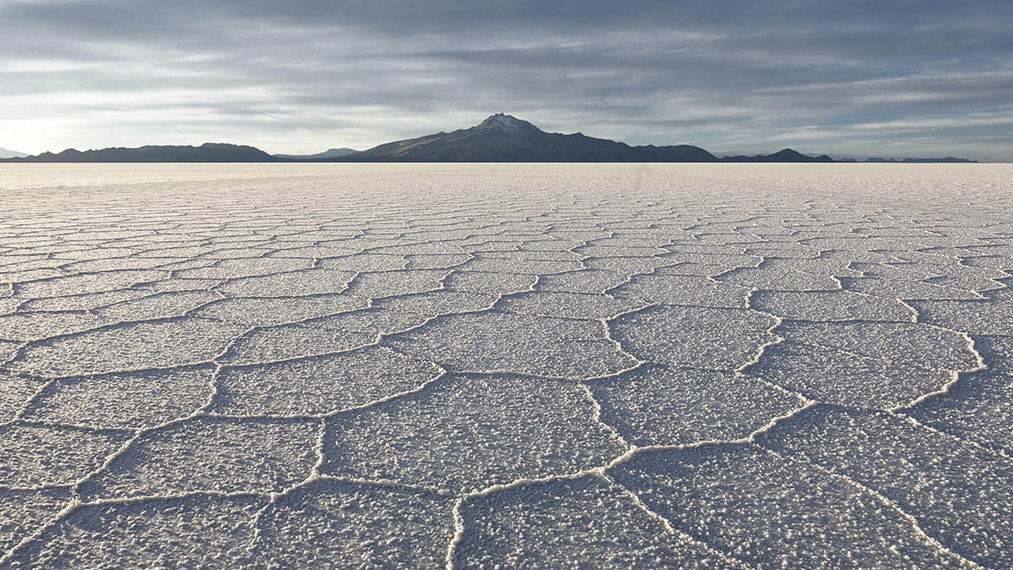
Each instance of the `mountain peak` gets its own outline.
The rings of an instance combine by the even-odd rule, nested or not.
[[[518,135],[530,132],[543,132],[529,122],[517,118],[513,116],[501,113],[497,113],[489,117],[474,128],[485,130],[490,130],[513,135]]]

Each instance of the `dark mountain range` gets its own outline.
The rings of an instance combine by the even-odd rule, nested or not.
[[[723,161],[730,162],[774,162],[797,163],[828,163],[836,161],[827,155],[822,155],[815,157],[804,155],[792,149],[786,148],[776,153],[768,155],[742,156],[727,156],[722,158]]]
[[[109,148],[98,150],[79,151],[75,149],[69,149],[57,154],[47,152],[39,155],[21,158],[9,159],[12,161],[42,163],[131,163],[154,162],[279,162],[284,161],[251,146],[211,143],[205,143],[199,147],[189,146],[146,146],[138,148]]]
[[[624,143],[588,137],[580,133],[568,135],[544,132],[530,123],[508,115],[496,114],[474,127],[388,143],[336,160],[356,162],[717,162],[717,158],[702,148],[687,145],[669,146],[630,146]]]
[[[878,157],[871,157],[863,162],[870,163],[978,163],[978,161],[951,157],[939,158],[915,158],[893,159],[886,159]]]
[[[290,160],[307,161],[337,158],[351,155],[360,151],[348,148],[333,148],[324,152],[308,155],[300,155],[278,154],[274,155],[275,157]]]
[[[58,154],[46,153],[35,156],[4,159],[13,162],[92,162],[96,163],[135,162],[722,162],[825,163],[838,162],[826,155],[812,157],[787,148],[770,155],[717,157],[702,148],[688,145],[662,146],[631,146],[621,142],[590,137],[578,132],[573,134],[548,133],[528,122],[506,114],[496,114],[474,127],[388,143],[363,151],[341,148],[311,155],[272,155],[250,146],[208,143],[200,146],[151,146],[80,151],[69,149]],[[940,159],[884,159],[873,157],[865,162],[918,163],[972,163],[976,161],[948,157]],[[840,162],[855,162],[852,158]]]

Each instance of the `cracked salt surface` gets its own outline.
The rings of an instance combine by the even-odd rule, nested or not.
[[[35,568],[990,568],[1013,568],[1013,295],[1013,171],[1007,166],[723,165],[525,165],[248,165],[238,169],[209,165],[88,165],[75,185],[36,165],[0,166],[23,186],[0,190],[5,215],[0,221],[0,568]]]
[[[446,545],[454,534],[451,496],[423,489],[334,480],[323,477],[282,497],[267,507],[257,521],[258,534],[249,555],[249,567],[268,569],[297,568],[440,568],[446,555]]]

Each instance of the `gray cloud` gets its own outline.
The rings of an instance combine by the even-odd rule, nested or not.
[[[792,146],[804,151],[857,155],[932,154],[953,151],[988,160],[1013,160],[1010,123],[1013,82],[1013,8],[1009,2],[873,2],[785,1],[773,6],[759,2],[533,1],[482,3],[473,1],[397,2],[138,1],[134,0],[0,1],[0,117],[4,125],[0,146],[33,152],[63,148],[227,140],[254,144],[274,152],[316,151],[331,146],[365,147],[389,140],[467,126],[498,110],[517,114],[549,130],[575,131],[639,143],[694,143],[716,151],[758,152]]]

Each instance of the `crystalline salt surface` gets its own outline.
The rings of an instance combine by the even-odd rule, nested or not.
[[[614,434],[592,418],[593,405],[579,386],[570,382],[535,380],[509,375],[448,376],[427,389],[383,405],[334,417],[328,421],[325,472],[339,476],[393,481],[454,491],[475,490],[521,478],[543,477],[593,468],[623,453],[625,447]]]
[[[211,393],[211,384],[214,377],[214,366],[204,366],[91,376],[56,381],[40,393],[31,407],[26,410],[24,417],[29,420],[83,426],[94,428],[147,429],[172,420],[188,416],[203,406]]]
[[[854,484],[814,466],[784,458],[749,444],[727,444],[664,452],[646,453],[608,471],[615,481],[633,491],[651,509],[669,520],[675,528],[756,568],[907,568],[914,562],[916,567],[960,568],[959,560],[936,549],[900,511]]]
[[[226,369],[221,376],[222,392],[215,409],[222,414],[276,416],[323,414],[361,406],[418,388],[440,375],[440,369],[431,363],[405,357],[385,348],[368,348],[332,355],[305,358],[279,363],[255,365]]]
[[[586,319],[607,319],[632,310],[643,307],[645,303],[636,300],[618,299],[609,295],[545,292],[519,293],[498,303],[498,308],[510,312],[532,316],[541,316]]]
[[[816,321],[911,321],[915,316],[915,311],[896,300],[873,296],[856,294],[848,291],[817,291],[805,292],[757,291],[751,298],[752,306],[756,310],[778,315],[786,318]]]
[[[246,555],[246,548],[253,536],[253,514],[268,500],[257,497],[221,498],[214,496],[191,496],[180,498],[158,498],[131,503],[85,506],[72,512],[54,526],[48,528],[10,563],[10,568],[96,568],[114,566],[128,568],[190,568],[235,567]]]
[[[193,316],[219,320],[224,322],[250,326],[268,326],[299,322],[311,319],[340,313],[365,307],[367,302],[363,298],[345,295],[330,295],[326,296],[281,298],[238,298],[219,301],[202,307],[193,312]]]
[[[0,549],[7,551],[43,527],[50,520],[56,518],[59,512],[70,502],[72,494],[67,488],[57,488],[53,489],[25,490],[0,490],[0,501],[3,505],[5,518],[0,526]]]
[[[767,331],[776,325],[776,320],[770,316],[741,309],[671,306],[649,308],[640,312],[622,316],[609,324],[615,338],[635,356],[643,360],[679,366],[731,370],[741,367],[750,361],[762,345],[773,340],[774,336]]]
[[[569,378],[593,377],[613,374],[634,365],[635,361],[607,338],[604,326],[597,322],[493,312],[444,316],[419,328],[392,338],[387,344],[403,353],[426,359],[463,371],[509,371],[542,376]],[[524,331],[523,335],[517,334],[518,330]]]
[[[537,290],[552,291],[582,293],[600,293],[622,284],[629,279],[629,274],[617,271],[594,269],[587,269],[562,274],[543,276],[538,279]]]
[[[319,430],[315,421],[295,421],[264,419],[244,421],[223,418],[203,417],[180,422],[146,433],[124,452],[113,459],[105,470],[100,472],[81,487],[82,495],[89,500],[140,496],[177,495],[205,491],[223,493],[265,493],[278,492],[306,478],[316,458],[313,447]]]
[[[58,426],[10,425],[0,427],[0,463],[6,467],[0,474],[0,488],[29,488],[33,487],[70,485],[93,471],[127,439],[128,434],[112,432],[97,432],[89,430]]]
[[[630,282],[616,287],[610,291],[613,295],[633,297],[660,304],[732,308],[746,308],[746,289],[717,282],[702,276],[662,275],[642,275],[633,277]]]
[[[99,327],[108,322],[92,314],[81,312],[43,312],[37,313],[25,312],[0,317],[0,338],[18,341],[43,339],[86,330]]]
[[[926,534],[962,556],[988,567],[1009,567],[1013,562],[1013,551],[1008,547],[1013,539],[1013,463],[1008,458],[888,413],[875,411],[857,411],[829,406],[820,406],[806,411],[761,437],[760,444],[784,456],[801,459],[852,480],[894,502],[900,509],[914,517]]]
[[[705,441],[739,439],[762,427],[770,418],[785,415],[802,405],[800,399],[754,379],[727,372],[696,369],[648,366],[616,378],[592,383],[590,389],[602,407],[601,420],[614,427],[628,442],[641,446],[674,445]]]
[[[25,405],[30,402],[32,398],[39,389],[45,385],[45,380],[28,378],[0,372],[0,425],[15,419]],[[2,360],[2,345],[0,345],[0,360]]]
[[[952,380],[951,373],[944,371],[898,365],[878,359],[818,346],[802,344],[790,340],[768,348],[757,364],[749,369],[746,373],[813,400],[860,407],[895,408],[912,402],[925,393],[939,391]]]
[[[981,372],[966,376],[946,393],[933,396],[908,412],[912,416],[921,422],[945,432],[1013,456],[1013,377],[1005,373]]]
[[[685,534],[669,531],[661,522],[639,508],[634,501],[617,487],[597,477],[587,476],[581,478],[523,485],[485,497],[470,500],[462,510],[463,517],[470,523],[456,552],[455,568],[544,568],[589,567],[606,569],[649,568],[686,569],[749,568],[690,540]]]
[[[146,322],[103,328],[29,345],[9,367],[14,371],[43,376],[74,376],[98,374],[129,370],[172,367],[209,361],[225,349],[232,340],[245,330],[240,326],[199,319],[181,319],[177,320]]]
[[[450,502],[447,496],[431,492],[388,486],[351,483],[322,479],[285,495],[270,505],[261,517],[258,526],[259,535],[251,556],[251,566],[255,568],[343,568],[356,569],[366,567],[389,568],[439,568],[446,554],[446,545],[452,537],[454,529]]]
[[[220,363],[231,365],[252,365],[329,354],[353,349],[371,344],[375,341],[375,335],[333,330],[310,323],[277,326],[253,331],[234,343],[229,353],[219,358]]]
[[[221,292],[227,295],[238,297],[251,297],[317,295],[342,292],[347,287],[348,283],[356,274],[351,271],[344,271],[317,269],[288,272],[265,276],[243,278],[230,281],[216,288]]]
[[[85,166],[108,183],[84,187],[56,169],[7,164],[0,170],[0,481],[0,569],[142,567],[628,568],[1010,568],[1013,339],[1009,270],[1013,270],[1013,171],[1007,166],[718,165],[632,166],[405,165]],[[30,193],[8,182],[28,178]]]

